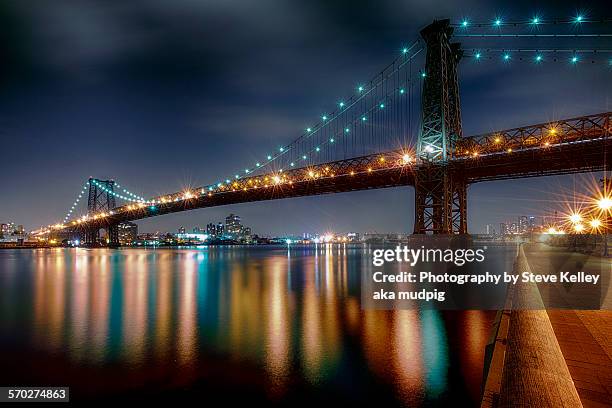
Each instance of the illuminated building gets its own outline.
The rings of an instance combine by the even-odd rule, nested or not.
[[[226,217],[225,224],[225,235],[229,236],[233,238],[239,238],[242,234],[242,229],[241,220],[240,216],[234,214],[230,214],[230,215]]]
[[[138,235],[138,228],[137,224],[130,222],[125,222],[118,225],[118,232],[119,242],[124,245],[129,244],[136,240]]]

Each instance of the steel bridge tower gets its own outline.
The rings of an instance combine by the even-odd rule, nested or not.
[[[415,174],[415,234],[467,234],[466,198],[467,192],[467,183],[461,172],[450,163],[455,153],[456,142],[462,135],[457,66],[463,54],[458,43],[449,43],[453,30],[448,19],[433,22],[421,31],[421,35],[426,42],[427,50],[422,93],[422,116],[417,148],[417,154],[419,161]]]
[[[114,180],[100,180],[93,178],[89,178],[88,182],[89,186],[88,203],[88,215],[92,215],[101,212],[108,212],[116,207],[116,201],[113,193],[115,184]],[[106,228],[108,243],[109,246],[119,246],[118,225],[111,225]],[[99,229],[85,231],[85,245],[97,245],[99,241]]]

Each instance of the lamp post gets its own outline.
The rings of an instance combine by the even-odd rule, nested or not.
[[[612,208],[612,198],[604,196],[597,201],[597,207],[603,212],[604,218],[604,224],[603,228],[604,240],[603,242],[604,246],[602,255],[606,257],[608,256],[608,248],[607,237],[609,218],[610,211]]]

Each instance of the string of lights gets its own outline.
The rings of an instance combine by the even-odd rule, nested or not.
[[[352,122],[350,126],[345,127],[337,132],[329,139],[319,144],[302,156],[298,161],[304,161],[308,160],[308,154],[318,153],[326,145],[330,145],[336,143],[342,136],[351,132],[351,127],[354,127],[361,123],[367,122],[370,114],[377,110],[388,109],[394,105],[387,103],[388,99],[396,95],[404,95],[408,86],[408,83],[403,83],[396,87],[383,98],[379,104],[371,107],[360,115]],[[292,162],[288,165],[291,167],[295,167],[298,162]],[[277,171],[282,172],[282,168]]]
[[[579,14],[574,17],[567,19],[544,19],[538,15],[533,16],[532,18],[525,20],[509,21],[505,21],[501,16],[497,17],[490,21],[486,22],[472,22],[468,19],[464,19],[458,23],[451,23],[451,26],[463,28],[473,27],[482,28],[493,28],[527,26],[550,25],[561,25],[565,24],[574,25],[591,24],[598,23],[603,24],[612,22],[612,19],[598,19],[588,18],[581,14]]]
[[[124,188],[118,183],[115,182],[115,187],[122,189],[123,193],[124,193],[136,200],[145,201],[144,197],[134,194],[128,190]]]
[[[506,63],[512,60],[527,61],[531,61],[535,63],[566,61],[572,64],[576,64],[580,62],[601,63],[602,61],[594,58],[600,55],[612,53],[612,49],[527,49],[523,48],[513,49],[494,49],[488,48],[486,49],[475,49],[467,50],[464,56],[468,58],[472,58],[477,61],[482,60],[487,60],[500,59]],[[545,57],[545,54],[570,54],[570,58],[561,58],[556,57],[551,58]],[[531,54],[530,58],[513,58],[514,54]],[[592,58],[583,58],[584,54],[590,55]],[[612,60],[606,60],[605,64],[612,64]],[[489,54],[501,54],[501,57],[493,56]]]
[[[110,194],[125,201],[131,202],[135,202],[139,203],[140,202],[144,203],[149,202],[142,197],[134,194],[125,189],[122,190],[128,195],[123,195],[114,191],[115,190],[108,189],[104,184],[98,183],[96,179],[92,179],[92,183],[98,188],[105,192]],[[120,185],[116,183],[115,185],[120,189]]]
[[[137,204],[116,208],[117,211],[140,209],[149,204],[152,210],[156,209],[155,205],[184,200],[188,200],[199,195],[225,194],[231,191],[235,191],[238,185],[236,180],[227,179],[224,183],[219,183],[215,186],[207,186],[197,189],[191,189],[183,193],[156,197],[146,200],[133,201]],[[376,110],[382,110],[391,108],[394,104],[387,105],[393,98],[404,95],[409,83],[403,82],[386,94],[377,105],[372,106],[364,112],[352,122],[353,128],[360,123],[367,122],[370,114]],[[334,144],[343,134],[347,134],[351,132],[351,126],[346,126],[332,137],[318,145],[302,156],[302,160],[306,160],[309,154],[319,152],[326,144]],[[120,198],[125,199],[126,197],[111,190],[94,180],[92,182],[101,189]],[[276,178],[285,180],[285,176],[281,176],[283,169],[279,169],[271,174],[277,174],[271,178],[274,184],[280,184],[282,181],[275,181]],[[403,154],[401,161],[403,165],[408,164],[412,160],[409,155]],[[294,167],[298,161],[290,163],[290,167]],[[412,81],[411,77],[408,81]],[[372,172],[371,168],[368,172]],[[247,187],[239,187],[243,189]]]
[[[454,37],[468,37],[489,38],[487,37],[496,38],[535,38],[539,37],[556,38],[579,37],[586,37],[595,38],[599,37],[603,38],[612,37],[612,34],[583,34],[581,33],[563,34],[554,33],[550,34],[539,33],[525,34],[515,34],[493,33],[471,33],[467,34],[455,34]]]
[[[65,223],[69,220],[83,195],[86,193],[89,186],[89,184],[85,184],[83,188],[79,193],[77,197],[70,208],[67,212],[63,220],[64,224]]]
[[[394,59],[395,60],[384,69],[391,67],[398,63],[399,60],[404,59],[397,67],[388,73],[386,77],[381,77],[377,76],[369,82],[369,86],[359,85],[356,88],[356,93],[346,102],[342,101],[338,102],[336,110],[328,114],[323,114],[319,122],[311,127],[307,127],[304,133],[289,144],[279,148],[277,153],[273,154],[268,154],[265,159],[260,162],[256,162],[253,167],[244,168],[244,174],[248,175],[254,172],[265,168],[288,153],[303,139],[312,137],[323,128],[330,125],[338,116],[337,114],[347,110],[354,106],[365,97],[382,82],[392,75],[399,69],[409,62],[422,52],[423,48],[421,47],[413,53],[409,53],[418,45],[421,44],[422,40],[418,39],[406,47],[402,48],[400,55]],[[223,180],[204,187],[209,191],[223,184]],[[240,173],[236,173],[232,178],[237,180],[241,177]],[[229,178],[224,181],[227,184],[231,183]]]

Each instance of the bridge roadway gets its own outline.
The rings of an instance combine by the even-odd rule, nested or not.
[[[103,228],[123,222],[189,210],[239,203],[270,200],[372,189],[415,185],[415,172],[420,166],[433,165],[425,163],[416,164],[413,158],[400,151],[391,151],[385,153],[366,156],[257,176],[245,177],[234,181],[231,187],[224,187],[209,191],[202,188],[158,197],[155,205],[135,204],[119,207],[103,216],[95,216],[80,222],[73,222],[66,227],[72,230],[81,230],[95,228]],[[604,163],[609,163],[606,154],[612,145],[612,141],[607,136],[608,131],[602,129],[598,134],[589,134],[590,138],[572,139],[564,138],[561,143],[510,148],[505,145],[496,149],[484,150],[483,154],[469,152],[450,160],[446,165],[449,172],[456,172],[466,177],[468,183],[497,180],[600,171],[604,169]],[[469,143],[471,139],[467,138],[463,142]]]

